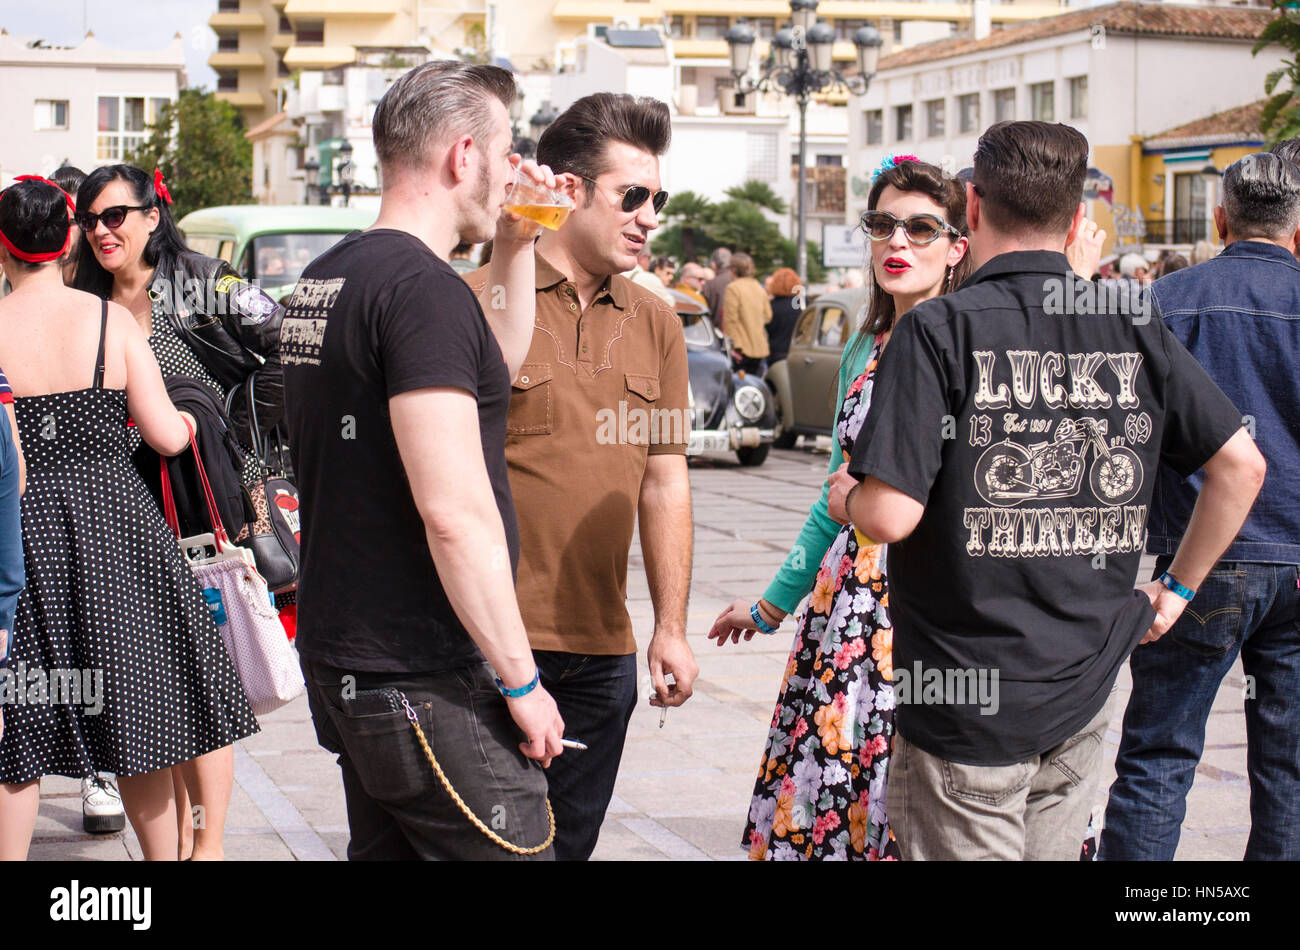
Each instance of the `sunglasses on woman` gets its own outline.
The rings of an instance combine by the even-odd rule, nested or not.
[[[935,214],[917,214],[901,219],[887,212],[881,211],[867,211],[862,216],[860,225],[870,239],[875,242],[889,240],[900,225],[904,228],[904,233],[910,242],[917,245],[930,245],[945,233],[960,237],[960,232]]]
[[[620,195],[622,199],[622,210],[626,213],[631,213],[642,207],[647,200],[652,198],[653,208],[657,215],[668,201],[669,193],[665,191],[652,192],[647,186],[635,185],[622,192],[610,188],[614,193]],[[584,180],[600,187],[598,182],[584,176],[578,175]]]
[[[94,231],[101,220],[108,229],[115,230],[122,226],[129,211],[142,211],[149,210],[148,206],[123,206],[108,207],[98,214],[89,212],[76,212],[74,216],[77,224],[82,230],[88,233]]]

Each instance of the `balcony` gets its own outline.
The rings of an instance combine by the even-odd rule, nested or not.
[[[277,50],[287,50],[295,43],[295,33],[277,33],[272,36],[270,43],[271,48]]]
[[[238,108],[245,109],[255,109],[264,108],[266,104],[262,93],[250,91],[220,91],[216,93],[217,100],[226,102]]]
[[[299,68],[314,69],[327,69],[350,64],[356,61],[356,48],[350,45],[330,46],[308,46],[300,44],[294,44],[288,48],[283,57],[285,64],[291,69]]]
[[[231,12],[218,12],[209,17],[208,24],[213,30],[245,30],[249,31],[260,30],[265,26],[264,17],[259,13]]]
[[[261,68],[265,66],[265,58],[261,52],[216,52],[209,56],[208,65],[215,69],[240,69]]]
[[[284,9],[285,16],[321,19],[333,17],[387,19],[396,15],[404,5],[401,0],[289,0]]]

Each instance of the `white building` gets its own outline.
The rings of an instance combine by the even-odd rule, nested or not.
[[[6,130],[4,147],[0,152],[0,183],[9,183],[17,174],[48,174],[65,162],[88,172],[98,166],[118,162],[147,136],[147,126],[155,121],[162,103],[175,100],[185,84],[184,51],[179,33],[166,48],[145,51],[108,49],[90,34],[76,47],[49,47],[35,40],[13,36],[0,28],[0,128]]]
[[[1220,6],[1125,2],[1079,10],[966,39],[956,38],[913,47],[884,58],[866,96],[855,98],[850,109],[852,154],[846,222],[854,223],[865,209],[872,173],[886,154],[911,153],[955,171],[971,164],[980,132],[997,121],[1036,119],[1067,123],[1079,129],[1090,141],[1090,164],[1114,183],[1110,201],[1091,201],[1091,216],[1114,236],[1112,205],[1132,209],[1143,205],[1142,137],[1260,99],[1267,74],[1280,66],[1284,50],[1276,45],[1252,57],[1251,45],[1275,14],[1272,10]]]

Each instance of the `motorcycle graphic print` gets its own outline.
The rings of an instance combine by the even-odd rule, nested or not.
[[[1023,445],[1008,439],[992,445],[982,454],[975,467],[974,478],[976,490],[985,501],[997,507],[1014,507],[1022,502],[1075,497],[1080,493],[1086,468],[1089,487],[1098,501],[1107,506],[1122,506],[1138,495],[1143,483],[1143,471],[1140,458],[1117,438],[1114,445],[1107,442],[1108,420],[1086,417],[1078,420],[1066,419],[1060,422],[1051,441]],[[1094,455],[1090,464],[1088,458],[1090,451]]]

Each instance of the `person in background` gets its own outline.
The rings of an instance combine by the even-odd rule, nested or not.
[[[666,258],[652,259],[647,247],[642,247],[637,254],[635,266],[624,274],[631,281],[647,289],[666,302],[672,305],[674,301],[667,288],[666,284],[659,275],[654,266],[656,261],[663,262]]]
[[[463,275],[473,270],[478,266],[472,261],[471,256],[474,244],[462,241],[452,249],[448,263],[457,274]]]
[[[0,367],[0,403],[6,417],[0,421],[0,669],[7,668],[11,633],[19,595],[25,584],[20,512],[20,499],[25,487],[25,471],[11,388]],[[0,702],[0,740],[3,740],[3,704]]]
[[[708,303],[701,291],[703,286],[707,279],[706,274],[706,269],[694,262],[687,262],[682,268],[678,284],[673,288],[688,295],[707,307]]]
[[[731,255],[730,268],[733,278],[725,287],[723,310],[728,314],[726,332],[734,347],[734,360],[739,370],[762,375],[769,349],[766,327],[772,318],[771,303],[762,285],[754,277],[754,264],[751,256],[742,251]]]
[[[1118,671],[1139,642],[1162,638],[1187,603],[1173,587],[1156,582],[1134,589],[1155,471],[1162,458],[1184,476],[1204,466],[1208,477],[1171,573],[1194,589],[1238,531],[1263,479],[1264,464],[1233,405],[1159,320],[1136,320],[1127,312],[1062,318],[1061,294],[1075,279],[1064,251],[1082,228],[1088,142],[1076,129],[1059,123],[998,122],[981,135],[965,200],[976,271],[954,292],[922,302],[898,322],[879,367],[875,394],[845,472],[832,475],[828,505],[833,514],[841,505],[859,534],[888,544],[896,729],[888,779],[889,821],[904,860],[1075,860],[1088,823]],[[1098,354],[1096,366],[1070,371],[1064,354]],[[1065,484],[1044,474],[1046,464],[1066,465],[1077,475]],[[1020,385],[1030,362],[1039,367],[1033,387]],[[1058,463],[1035,462],[1050,444]]]
[[[766,291],[771,297],[771,319],[766,328],[769,344],[769,365],[787,357],[793,332],[796,324],[803,311],[804,293],[797,274],[792,268],[784,267],[773,273],[766,283]]]
[[[1162,255],[1162,259],[1158,262],[1154,279],[1158,279],[1190,266],[1186,257],[1176,252],[1171,252],[1166,255]]]
[[[1198,502],[1211,488],[1214,468],[1196,474],[1163,465],[1157,474],[1145,550],[1157,557],[1153,574],[1190,602],[1160,641],[1137,647],[1130,660],[1132,685],[1099,851],[1100,860],[1174,860],[1190,787],[1204,748],[1206,725],[1222,682],[1239,655],[1249,689],[1244,700],[1251,823],[1245,859],[1300,861],[1300,566],[1300,449],[1296,438],[1300,407],[1300,268],[1293,254],[1300,238],[1300,167],[1275,154],[1255,153],[1236,161],[1225,171],[1214,217],[1224,250],[1212,260],[1161,279],[1148,290],[1154,312],[1225,393],[1246,420],[1270,471],[1244,525],[1206,572],[1181,550],[1193,543],[1207,513]]]
[[[676,268],[671,258],[664,256],[658,256],[652,261],[651,270],[658,279],[663,283],[665,287],[671,287],[673,282],[673,278]]]
[[[1120,277],[1142,284],[1151,283],[1152,266],[1143,255],[1136,253],[1127,253],[1120,257],[1119,262]]]
[[[692,549],[690,484],[685,455],[689,436],[688,364],[682,324],[673,307],[621,276],[648,242],[668,195],[660,188],[659,161],[671,138],[670,108],[657,99],[602,93],[581,97],[548,127],[538,143],[538,159],[564,180],[575,205],[561,229],[542,233],[536,248],[536,328],[511,390],[506,449],[513,498],[520,517],[520,605],[543,685],[553,694],[571,735],[589,747],[554,761],[546,776],[557,825],[556,859],[587,861],[595,848],[616,781],[628,726],[638,700],[637,643],[627,605],[627,570],[633,535],[638,532],[655,620],[645,659],[653,686],[652,707],[680,706],[690,698],[698,667],[685,635]],[[610,414],[664,420],[620,433]],[[495,282],[480,268],[467,282],[482,294]]]
[[[227,262],[189,250],[170,211],[171,197],[160,170],[151,176],[135,166],[119,164],[96,168],[83,182],[77,196],[77,222],[83,234],[73,286],[126,308],[134,316],[164,377],[182,376],[209,387],[230,405],[230,421],[243,453],[243,469],[238,475],[247,487],[260,484],[263,469],[252,446],[249,389],[256,402],[258,427],[266,437],[284,413],[278,339],[282,309],[259,288],[241,280]],[[234,749],[227,745],[177,767],[174,776],[181,820],[180,857],[218,861],[224,854],[224,825],[234,781]],[[201,305],[185,301],[186,286],[202,289]],[[193,806],[203,807],[200,827],[190,818]],[[245,525],[225,526],[236,541]]]
[[[19,597],[9,658],[33,671],[81,670],[96,675],[95,698],[82,693],[80,702],[13,706],[0,752],[0,859],[23,859],[38,816],[40,776],[58,774],[79,778],[105,771],[117,775],[125,807],[147,860],[178,860],[180,829],[192,820],[178,805],[172,771],[259,730],[195,577],[130,460],[132,430],[161,455],[175,455],[189,449],[190,422],[169,401],[160,370],[138,324],[124,308],[63,285],[61,259],[70,241],[70,197],[46,180],[24,178],[0,194],[0,259],[16,288],[0,305],[0,363],[7,367],[30,472],[21,512],[27,587]]]
[[[1191,265],[1194,266],[1212,259],[1216,256],[1220,249],[1211,242],[1203,239],[1196,242],[1193,248],[1191,260]]]
[[[742,845],[753,859],[835,859],[868,860],[897,858],[898,850],[889,833],[885,794],[893,722],[891,629],[885,547],[868,543],[827,507],[828,487],[824,487],[783,565],[761,598],[736,600],[717,619],[708,635],[721,645],[760,630],[771,635],[812,587],[810,605],[799,622],[754,790]],[[883,162],[873,178],[863,225],[869,235],[871,298],[861,326],[842,351],[835,430],[829,472],[840,471],[870,404],[877,361],[901,315],[917,303],[951,289],[970,271],[964,227],[965,194],[961,185],[935,165],[893,155]]]
[[[62,165],[51,174],[50,179],[72,197],[74,204],[79,190],[87,175],[76,166]],[[63,266],[64,284],[71,286],[74,280],[79,253],[80,245],[84,239],[79,228],[74,228],[71,246]]]
[[[725,247],[718,247],[711,253],[710,262],[716,275],[707,279],[701,290],[707,302],[715,324],[719,330],[725,332],[724,323],[725,289],[734,277],[730,269],[731,251]]]

